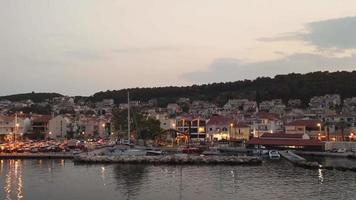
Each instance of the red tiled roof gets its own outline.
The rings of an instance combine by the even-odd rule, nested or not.
[[[208,125],[223,125],[233,123],[233,119],[229,117],[221,116],[212,116],[207,124]]]
[[[37,116],[32,116],[32,121],[35,122],[48,122],[52,117],[49,115],[39,115]]]
[[[282,139],[301,139],[303,138],[303,134],[294,134],[278,133],[265,133],[259,138],[265,138],[265,139],[270,138],[277,139],[275,138]]]
[[[177,120],[181,120],[182,119],[191,121],[192,120],[199,119],[203,120],[205,119],[201,117],[196,115],[190,114],[183,114],[185,115],[181,115],[177,117]]]
[[[249,126],[244,122],[238,122],[236,126],[236,127],[243,128],[248,128]]]
[[[255,115],[259,118],[267,119],[272,120],[278,120],[280,119],[278,115],[276,114],[264,112],[260,112]]]
[[[290,123],[286,124],[286,126],[301,126],[312,127],[316,127],[318,123],[322,124],[322,121],[318,120],[298,120],[294,121]]]
[[[252,138],[246,143],[249,145],[264,145],[283,146],[322,146],[323,144],[323,143],[317,140],[309,139],[304,140],[300,139],[282,139],[284,138],[278,139],[270,139],[256,138]]]

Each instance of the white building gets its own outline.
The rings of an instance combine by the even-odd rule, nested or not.
[[[71,122],[69,118],[61,115],[59,115],[49,120],[49,136],[51,139],[62,138],[66,137],[67,133],[69,130],[69,126]]]

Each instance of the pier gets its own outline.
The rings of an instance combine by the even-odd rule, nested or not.
[[[306,159],[290,151],[281,151],[279,152],[282,157],[291,162],[295,164],[295,163],[300,162],[306,161]]]
[[[63,153],[1,153],[0,155],[0,159],[71,159],[75,156],[73,154]]]
[[[187,164],[194,165],[213,165],[217,164],[226,165],[262,165],[262,159],[258,157],[240,156],[242,157],[234,156],[211,156],[189,155],[183,154],[181,155],[174,155],[152,156],[92,156],[82,155],[74,157],[74,162],[81,163],[118,163],[141,164],[165,164],[182,165]]]
[[[350,152],[341,153],[327,152],[321,152],[305,151],[295,151],[296,154],[301,155],[312,156],[316,156],[333,157],[350,157],[348,158],[355,157],[356,155],[356,153]]]

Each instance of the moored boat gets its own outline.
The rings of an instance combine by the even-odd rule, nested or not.
[[[277,160],[280,159],[280,155],[278,151],[272,150],[270,151],[269,152],[269,158],[273,160]]]

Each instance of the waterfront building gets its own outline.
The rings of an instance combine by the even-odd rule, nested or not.
[[[32,115],[30,119],[31,121],[31,131],[29,131],[33,134],[40,134],[46,137],[47,137],[49,132],[48,129],[49,121],[51,118],[51,116],[49,115]]]
[[[229,140],[234,134],[231,132],[235,131],[234,128],[235,124],[236,125],[233,119],[234,118],[224,116],[214,115],[216,116],[212,116],[208,121],[206,126],[207,128],[207,138],[209,141],[218,140]]]
[[[202,117],[194,115],[183,115],[176,118],[176,124],[177,130],[184,133],[188,133],[189,136],[191,140],[196,141],[204,141],[206,137],[206,120]]]
[[[26,122],[24,118],[21,118],[14,115],[9,116],[1,115],[0,116],[0,141],[9,140],[13,140],[17,138],[21,137],[26,129]]]
[[[70,118],[63,115],[59,115],[55,117],[50,119],[48,127],[49,127],[49,138],[53,139],[62,138],[66,137],[69,130],[71,121]]]
[[[79,120],[77,123],[77,134],[80,134],[89,137],[97,137],[104,138],[108,137],[111,133],[111,127],[112,127],[109,119],[101,118],[103,117],[87,116],[81,115]]]
[[[176,119],[174,118],[170,118],[168,114],[169,113],[163,112],[158,112],[160,113],[155,113],[155,116],[151,116],[153,115],[150,116],[155,118],[155,119],[160,121],[160,128],[164,130],[172,129],[176,129]]]
[[[285,130],[286,134],[308,134],[310,137],[320,139],[318,140],[325,139],[324,128],[324,124],[321,120],[309,119],[303,119],[301,120],[297,120],[289,123],[285,125]]]
[[[263,133],[267,132],[271,133],[275,133],[283,131],[283,122],[276,114],[264,112],[260,112],[255,115],[255,120],[254,118],[251,122],[251,126],[252,132],[254,137],[258,137],[262,135]]]
[[[245,140],[245,141],[250,139],[251,135],[251,130],[250,126],[245,123],[246,122],[241,121],[234,125],[232,133],[230,137],[231,140],[238,139],[240,139]]]
[[[246,143],[248,147],[252,147],[262,145],[269,149],[297,149],[299,148],[311,150],[324,150],[324,143],[316,139],[314,139],[310,138],[308,134],[301,134],[297,133],[293,134],[279,133],[264,133],[258,138],[252,138]]]

